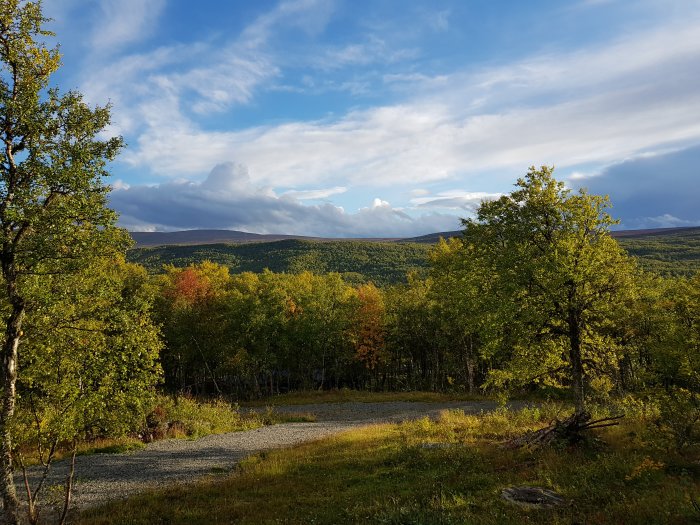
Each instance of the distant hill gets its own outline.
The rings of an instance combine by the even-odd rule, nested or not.
[[[311,271],[315,273],[338,272],[348,281],[355,284],[371,281],[379,285],[383,285],[405,281],[408,271],[426,272],[427,266],[427,253],[432,244],[335,240],[315,241],[295,239],[287,239],[273,242],[251,242],[240,244],[220,244],[145,247],[129,250],[128,259],[143,265],[151,272],[160,272],[164,264],[171,264],[180,267],[207,260],[227,266],[232,273],[250,272],[261,272],[266,269],[276,272],[292,272]]]
[[[271,242],[294,239],[299,240],[309,240],[323,242],[388,242],[411,243],[427,243],[434,244],[441,238],[459,237],[462,233],[461,231],[438,232],[410,238],[330,238],[277,234],[260,234],[231,230],[187,230],[172,232],[131,232],[130,234],[138,247],[182,245],[202,245],[222,243],[232,243],[239,244],[255,242]],[[673,235],[697,232],[700,227],[685,227],[681,228],[667,228],[636,230],[620,230],[612,232],[612,236],[617,238]]]
[[[438,242],[440,238],[448,239],[454,237],[459,237],[462,235],[462,231],[450,231],[444,232],[434,233],[412,238],[401,239],[396,242],[404,242],[425,243],[434,244]]]
[[[692,235],[700,233],[700,227],[677,227],[673,228],[640,229],[634,230],[618,230],[612,232],[612,236],[617,238],[628,237],[644,237],[665,236],[669,235],[673,236],[680,235],[685,235],[687,234]]]
[[[199,245],[221,243],[269,242],[295,238],[304,239],[313,239],[310,237],[299,237],[288,235],[271,235],[259,234],[230,230],[185,230],[187,231],[165,232],[131,232],[131,235],[138,247],[155,246],[180,245]]]
[[[202,245],[225,243],[233,243],[238,244],[264,242],[273,242],[283,240],[306,240],[322,242],[374,242],[427,243],[434,244],[441,237],[447,238],[461,235],[460,231],[436,233],[410,238],[396,238],[392,237],[376,238],[330,238],[303,236],[275,234],[259,234],[230,230],[186,230],[173,232],[130,232],[131,236],[136,243],[136,247]]]
[[[460,231],[444,232],[406,239],[329,239],[273,235],[262,235],[222,230],[194,230],[183,232],[161,233],[132,233],[139,246],[129,251],[128,258],[143,265],[151,272],[160,272],[164,264],[172,264],[179,267],[207,260],[228,266],[233,274],[246,271],[259,272],[268,269],[277,272],[297,272],[308,270],[316,273],[339,272],[351,283],[372,281],[379,285],[405,282],[408,271],[427,272],[427,252],[440,237],[447,238],[461,235]],[[700,270],[700,227],[663,229],[617,231],[612,234],[632,256],[636,257],[643,268],[664,275],[690,275]]]

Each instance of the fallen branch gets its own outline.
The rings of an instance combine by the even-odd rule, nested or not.
[[[546,427],[535,431],[529,431],[524,434],[512,439],[505,443],[506,448],[535,447],[547,446],[555,443],[575,443],[581,441],[583,437],[582,433],[587,430],[618,425],[620,420],[625,415],[612,416],[591,421],[591,415],[587,412],[577,412],[562,421],[556,419]]]

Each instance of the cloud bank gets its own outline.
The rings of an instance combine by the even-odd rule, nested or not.
[[[136,186],[116,185],[110,196],[110,205],[121,212],[120,224],[133,231],[169,231],[185,229],[228,229],[259,233],[277,233],[329,237],[407,237],[429,233],[456,229],[460,223],[455,216],[436,213],[428,213],[414,217],[380,199],[374,199],[373,203],[355,213],[348,213],[340,207],[327,203],[316,205],[303,205],[295,194],[276,195],[271,188],[257,187],[252,183],[246,167],[240,164],[226,163],[215,166],[203,182],[177,181],[151,186]],[[327,190],[315,190],[320,197],[339,189],[333,188]]]

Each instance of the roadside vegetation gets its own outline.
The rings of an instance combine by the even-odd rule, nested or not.
[[[186,396],[174,396],[159,394],[155,398],[153,407],[139,425],[135,425],[131,431],[113,437],[102,434],[87,436],[76,445],[76,455],[86,455],[100,453],[124,453],[142,448],[149,442],[165,439],[198,439],[206,435],[249,430],[264,426],[292,422],[315,422],[316,416],[305,411],[277,412],[271,403],[256,403],[257,410],[251,410],[222,399],[199,400]],[[27,441],[17,450],[26,466],[37,465],[41,463],[36,442]],[[64,441],[57,443],[53,457],[55,461],[71,457],[73,444]]]

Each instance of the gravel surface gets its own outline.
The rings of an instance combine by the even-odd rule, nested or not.
[[[264,427],[254,430],[213,435],[195,440],[169,439],[148,444],[144,449],[122,454],[96,454],[77,457],[73,495],[73,508],[85,508],[112,499],[120,499],[147,489],[180,482],[188,482],[207,476],[230,471],[241,459],[260,451],[291,446],[317,439],[362,425],[383,422],[396,422],[428,416],[434,418],[444,409],[460,409],[472,413],[494,409],[497,405],[492,402],[460,402],[438,403],[412,402],[354,403],[315,404],[275,407],[276,411],[284,413],[310,413],[316,415],[317,421],[313,423],[288,423]],[[65,480],[67,462],[56,462],[48,484],[60,484]]]

